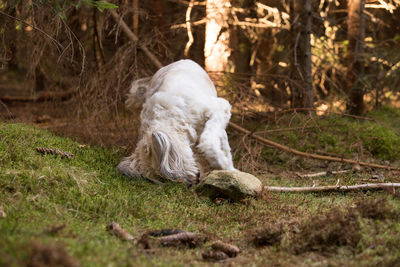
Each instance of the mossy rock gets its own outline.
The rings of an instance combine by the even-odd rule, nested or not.
[[[213,198],[220,197],[229,198],[235,201],[239,201],[247,197],[257,197],[261,193],[262,189],[262,184],[260,180],[254,176],[250,174],[244,172],[236,171],[218,170],[214,170],[200,182],[196,189],[197,192],[208,197]]]

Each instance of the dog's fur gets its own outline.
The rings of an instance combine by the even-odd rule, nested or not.
[[[206,72],[197,64],[190,60],[180,60],[158,70],[153,77],[133,81],[127,100],[127,106],[141,110],[141,124],[139,141],[133,154],[122,161],[117,168],[126,175],[134,178],[145,177],[156,182],[160,176],[174,181],[184,181],[189,184],[197,182],[200,176],[199,161],[196,161],[198,155],[204,157],[212,169],[234,170],[230,148],[225,130],[231,115],[230,111],[231,105],[224,99],[217,97],[216,89]]]

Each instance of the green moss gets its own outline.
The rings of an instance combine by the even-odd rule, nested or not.
[[[217,205],[205,197],[199,197],[182,184],[167,183],[163,185],[156,185],[143,180],[128,179],[117,172],[115,168],[122,155],[118,149],[111,150],[79,143],[30,126],[18,124],[0,124],[0,204],[8,216],[0,219],[0,266],[17,266],[26,265],[30,257],[33,241],[43,244],[59,244],[83,266],[164,266],[201,265],[205,264],[201,259],[202,248],[192,249],[163,248],[156,247],[153,254],[148,254],[136,246],[110,235],[106,230],[106,225],[112,221],[116,221],[135,237],[139,237],[144,231],[165,228],[176,228],[206,234],[212,239],[221,239],[239,246],[243,252],[230,262],[239,265],[288,265],[313,263],[316,258],[308,255],[297,255],[281,249],[279,242],[268,247],[256,248],[246,241],[250,232],[263,226],[279,223],[286,230],[297,221],[306,221],[326,210],[336,207],[340,209],[353,206],[366,193],[330,194],[300,194],[266,193],[258,199],[249,199],[242,203],[225,203]],[[342,254],[327,256],[323,254],[317,256],[325,265],[336,265],[344,261],[349,264],[379,262],[384,254],[388,263],[394,262],[400,255],[398,244],[399,223],[390,216],[378,216],[368,211],[360,227],[361,239],[360,244],[368,253],[358,252],[354,254],[344,246]],[[336,183],[337,177],[300,179],[296,176],[264,175],[259,177],[263,184],[283,186],[310,186],[315,179],[319,185]],[[76,154],[73,159],[63,159],[58,156],[38,154],[34,149],[39,146],[56,148]],[[353,184],[359,181],[359,176],[350,174],[341,176],[341,184]],[[399,199],[390,197],[391,209],[400,210]],[[283,152],[268,148],[266,154],[280,158]],[[56,233],[49,234],[49,229],[62,224],[66,227]],[[323,137],[327,147],[335,145],[331,137]],[[337,146],[343,146],[344,134],[338,134]],[[367,196],[375,198],[388,192],[372,192]],[[275,166],[282,166],[286,159],[282,156],[282,162],[274,159]],[[282,141],[280,133],[270,137]],[[282,245],[289,241],[283,236]],[[294,133],[302,141],[301,133]],[[329,131],[334,138],[337,133]],[[303,142],[297,142],[300,149]]]
[[[384,160],[391,160],[400,158],[400,136],[392,130],[380,125],[374,124],[365,124],[359,131],[360,136],[364,148],[369,151],[372,155]]]

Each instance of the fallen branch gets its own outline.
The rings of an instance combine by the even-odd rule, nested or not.
[[[308,187],[288,187],[268,186],[264,186],[264,191],[277,192],[302,192],[306,193],[315,192],[322,192],[343,191],[347,191],[370,190],[375,190],[390,189],[394,190],[400,187],[400,183],[377,183],[375,184],[363,184],[346,186],[344,185],[320,186]]]
[[[36,96],[22,96],[4,95],[0,96],[0,100],[4,102],[39,102],[52,101],[59,100],[61,101],[66,100],[72,97],[78,90],[76,89],[72,89],[68,90],[59,92],[51,92],[53,91],[47,92],[42,92]]]
[[[112,222],[108,225],[107,226],[107,231],[108,229],[111,233],[119,238],[124,241],[128,241],[130,242],[134,241],[134,237],[130,234],[117,223],[116,222]]]
[[[122,30],[127,36],[130,39],[134,42],[138,43],[141,49],[158,69],[162,67],[163,67],[162,63],[158,60],[154,54],[143,44],[140,43],[138,37],[131,31],[127,25],[117,13],[114,9],[110,9],[109,11],[117,23],[118,23]]]
[[[327,171],[315,173],[305,174],[296,173],[299,177],[304,178],[310,178],[322,176],[331,175],[341,174],[351,172],[354,170],[350,169],[349,170],[331,171]]]
[[[232,122],[229,122],[229,126],[236,130],[249,136],[259,141],[264,144],[280,149],[293,154],[308,158],[311,158],[321,160],[325,160],[337,162],[347,163],[355,165],[356,164],[360,165],[374,168],[378,168],[390,170],[400,170],[400,168],[383,165],[359,161],[348,159],[329,156],[325,156],[311,153],[303,152],[281,144],[275,142],[265,138],[252,133],[248,130],[243,128],[240,126]]]

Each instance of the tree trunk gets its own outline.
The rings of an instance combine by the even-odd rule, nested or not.
[[[206,71],[212,71],[217,72],[226,70],[228,66],[228,59],[231,53],[231,50],[229,46],[230,39],[230,35],[228,23],[229,11],[230,4],[229,0],[207,0],[206,7],[206,21],[205,44],[204,50],[205,60],[205,67]]]
[[[346,90],[348,97],[347,109],[350,114],[358,115],[362,114],[364,107],[364,103],[363,98],[364,94],[364,90],[362,82],[362,78],[364,73],[364,47],[363,43],[364,39],[365,31],[364,14],[363,16],[365,0],[348,0],[348,18],[347,22],[348,30],[348,49],[347,55],[348,65],[346,81]]]
[[[251,68],[250,63],[252,49],[251,42],[245,33],[246,29],[242,26],[237,25],[232,27],[230,39],[231,47],[236,48],[232,52],[231,58],[234,65],[234,71],[239,74],[246,74],[251,72]],[[244,0],[242,1],[236,1],[235,6],[236,7],[249,10],[255,10],[255,0]],[[239,20],[245,20],[246,15],[239,13],[238,12],[237,16]],[[252,11],[251,14],[254,17],[256,17],[256,13]]]
[[[312,108],[314,98],[312,82],[311,61],[311,48],[310,39],[312,20],[311,0],[291,0],[290,7],[292,42],[293,50],[292,48],[291,67],[291,79],[295,81],[292,82],[290,87],[291,93],[291,106],[294,108]]]

